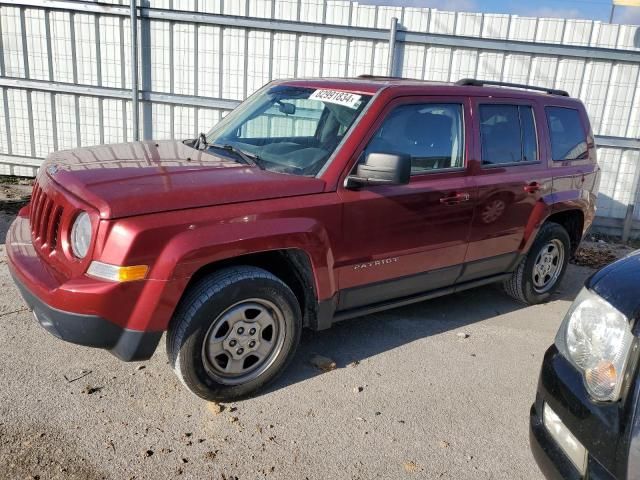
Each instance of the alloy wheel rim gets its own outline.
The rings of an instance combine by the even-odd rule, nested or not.
[[[281,352],[285,337],[285,326],[284,315],[279,307],[266,299],[252,298],[235,303],[224,311],[214,320],[206,333],[202,347],[203,364],[209,375],[224,385],[236,385],[248,382],[260,376],[271,366]]]
[[[532,275],[533,279],[534,290],[538,293],[544,293],[550,290],[556,283],[562,271],[564,263],[565,250],[564,245],[559,239],[553,239],[546,244],[539,252],[534,263]]]

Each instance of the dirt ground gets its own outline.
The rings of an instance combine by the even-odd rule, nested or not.
[[[544,352],[552,342],[564,313],[594,266],[631,250],[607,243],[589,242],[577,265],[571,265],[558,293],[550,303],[526,308],[507,298],[498,287],[490,286],[342,323],[323,333],[306,332],[294,363],[270,389],[253,399],[220,406],[205,403],[185,391],[168,367],[163,342],[153,358],[145,363],[122,363],[106,352],[67,344],[46,333],[27,310],[8,274],[3,244],[6,228],[29,186],[15,185],[0,191],[0,260],[0,458],[0,479],[204,479],[373,479],[541,479],[541,475],[530,454],[528,442],[528,417]],[[309,362],[316,353],[334,359],[337,369],[322,373]]]

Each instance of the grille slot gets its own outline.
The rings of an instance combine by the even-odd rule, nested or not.
[[[33,242],[35,246],[45,253],[49,253],[55,250],[58,245],[58,238],[63,211],[63,206],[55,204],[54,200],[46,193],[38,183],[36,183],[33,190],[31,202],[30,220]]]

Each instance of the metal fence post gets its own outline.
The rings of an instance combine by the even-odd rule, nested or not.
[[[132,134],[132,138],[135,142],[139,140],[139,120],[138,99],[139,95],[138,84],[138,50],[137,46],[138,42],[137,21],[137,9],[136,0],[130,0],[130,18],[131,40],[131,79],[132,101],[132,126],[133,130]]]
[[[387,74],[390,76],[394,76],[395,70],[395,58],[397,26],[398,20],[395,16],[391,20],[390,32],[389,41],[389,48],[388,59]]]

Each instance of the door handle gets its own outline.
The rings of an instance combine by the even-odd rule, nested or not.
[[[541,190],[541,186],[538,182],[534,181],[524,186],[524,192],[532,194],[538,192]]]
[[[440,203],[447,205],[453,205],[469,201],[471,196],[467,193],[457,193],[440,198]]]

